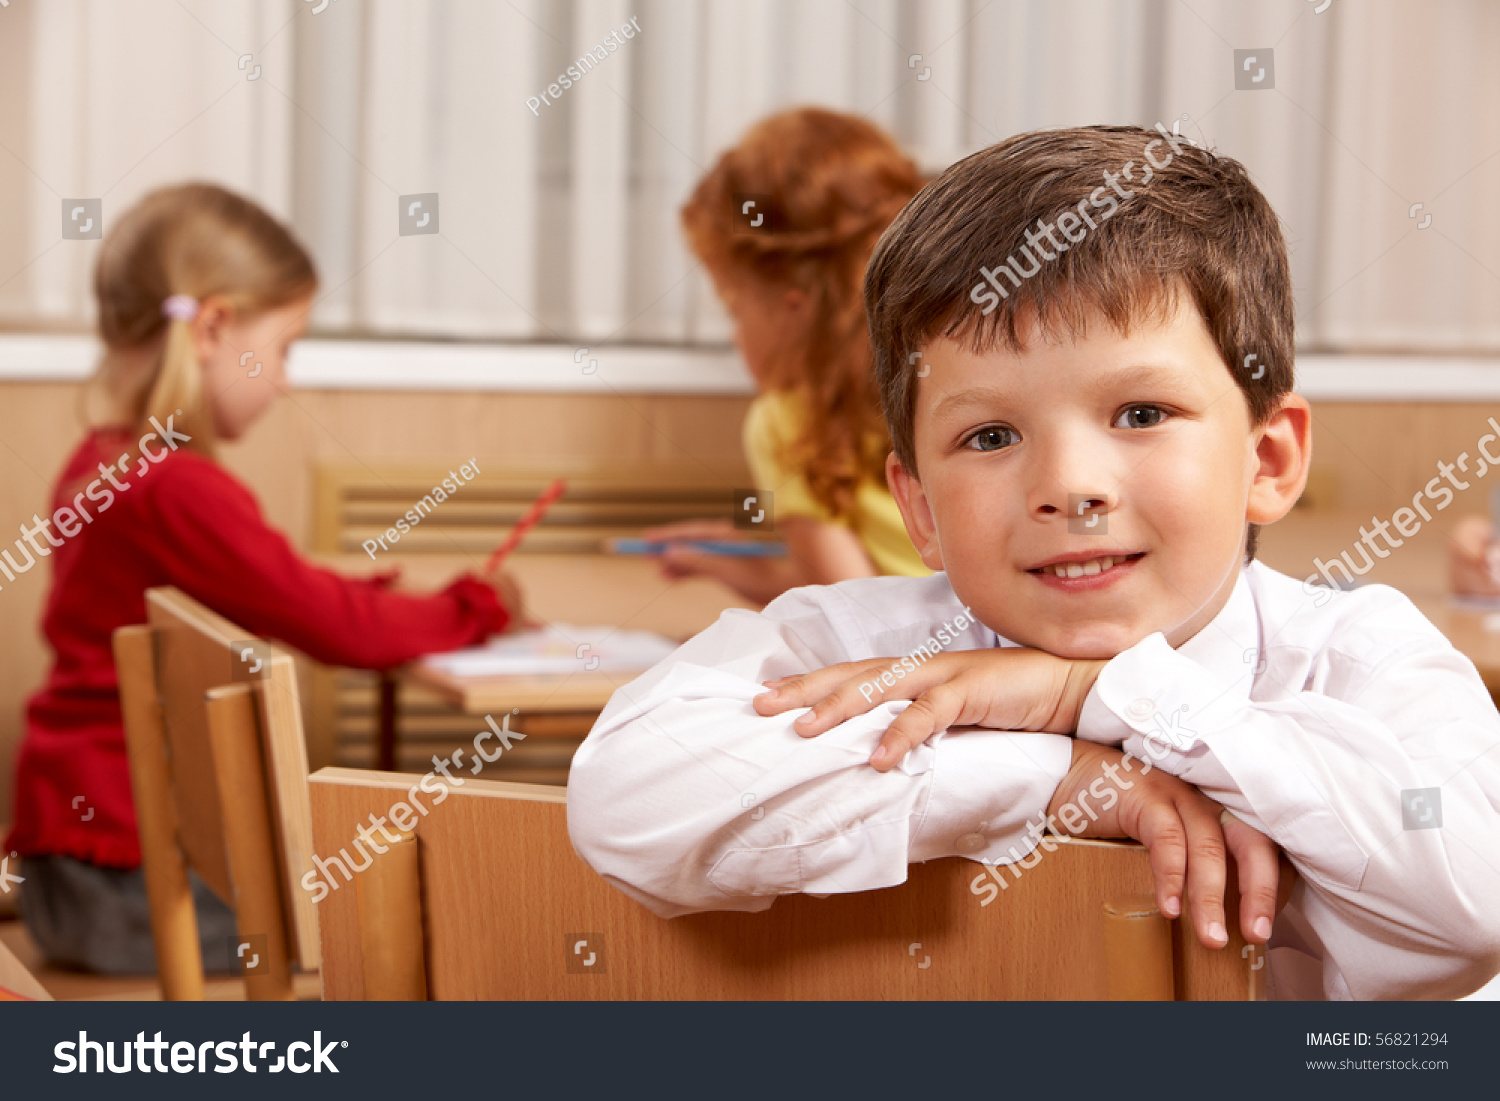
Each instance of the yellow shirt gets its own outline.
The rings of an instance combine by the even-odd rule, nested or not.
[[[799,398],[787,392],[768,392],[758,397],[750,406],[743,425],[743,447],[757,488],[772,491],[774,521],[799,516],[839,524],[855,532],[880,574],[923,577],[932,573],[922,562],[907,533],[897,505],[884,482],[866,478],[857,486],[852,514],[833,522],[827,509],[813,497],[801,471],[782,464],[782,446],[794,439],[804,415]]]

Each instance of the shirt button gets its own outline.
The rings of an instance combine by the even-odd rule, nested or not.
[[[956,842],[957,849],[963,853],[971,853],[978,852],[986,846],[986,838],[981,834],[976,832],[963,835]]]
[[[1150,717],[1156,708],[1153,700],[1146,698],[1137,698],[1128,705],[1127,711],[1130,716],[1137,719],[1144,719]]]

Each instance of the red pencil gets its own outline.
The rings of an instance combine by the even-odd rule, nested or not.
[[[533,503],[527,512],[515,526],[507,537],[488,559],[484,571],[486,575],[494,574],[506,556],[514,550],[528,531],[538,523],[547,510],[566,491],[566,481],[560,478],[554,481]]]

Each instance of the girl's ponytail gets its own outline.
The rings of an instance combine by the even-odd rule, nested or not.
[[[180,314],[167,317],[166,338],[152,383],[147,392],[136,420],[137,424],[148,423],[153,418],[164,424],[170,415],[192,439],[189,445],[206,454],[213,454],[216,442],[213,420],[205,405],[203,375],[194,344],[191,323],[193,317]],[[178,299],[194,300],[185,295],[173,295],[166,302]],[[164,305],[164,312],[171,308]]]

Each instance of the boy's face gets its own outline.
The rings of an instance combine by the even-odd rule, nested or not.
[[[930,342],[921,360],[931,371],[917,383],[913,438],[920,483],[891,461],[890,479],[911,535],[929,568],[945,570],[958,597],[1002,637],[1069,658],[1109,658],[1158,630],[1175,647],[1194,635],[1222,608],[1236,584],[1243,558],[1247,522],[1269,523],[1289,509],[1305,483],[1308,446],[1306,402],[1293,394],[1265,426],[1253,427],[1247,401],[1229,373],[1190,295],[1183,293],[1170,319],[1140,319],[1124,337],[1101,316],[1090,318],[1087,335],[1052,340],[1024,330],[1026,350],[1019,355],[1002,347],[978,356],[946,338]]]

